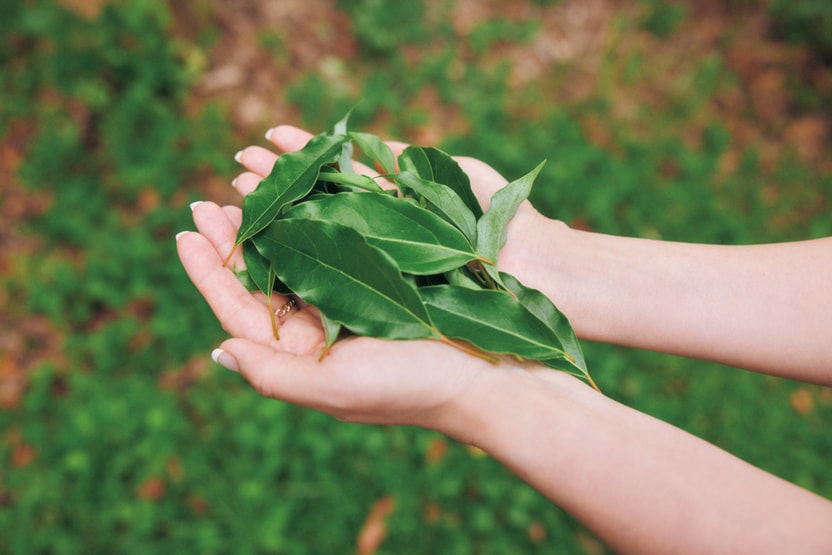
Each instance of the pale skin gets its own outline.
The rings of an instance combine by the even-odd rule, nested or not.
[[[611,400],[570,375],[506,359],[496,365],[436,341],[392,341],[357,337],[338,342],[322,360],[323,334],[313,306],[296,311],[281,324],[279,341],[274,339],[264,297],[248,293],[223,261],[232,248],[241,213],[238,207],[203,202],[193,207],[197,231],[179,234],[176,241],[184,267],[230,336],[213,355],[219,363],[239,373],[265,396],[313,408],[348,422],[414,425],[442,432],[459,441],[478,446],[574,516],[618,553],[832,553],[832,502],[756,468],[690,434]],[[790,378],[832,386],[832,288],[832,238],[774,245],[714,246],[625,238],[575,230],[542,216],[526,202],[511,223],[505,248],[500,253],[501,268],[548,295],[568,315],[579,337],[709,360]],[[260,147],[247,147],[237,158],[248,169],[234,181],[241,194],[249,193],[270,170],[278,154]],[[470,158],[459,158],[482,205],[507,181],[486,164]],[[298,128],[279,126],[267,134],[279,153],[300,149],[311,136]],[[237,252],[229,265],[243,264]],[[406,145],[389,143],[396,153]],[[287,300],[276,296],[275,307]]]

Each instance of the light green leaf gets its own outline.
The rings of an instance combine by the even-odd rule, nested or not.
[[[495,282],[503,286],[497,267],[499,250],[505,245],[507,236],[506,232],[508,224],[514,217],[519,206],[529,196],[535,179],[545,163],[544,161],[532,171],[520,178],[509,183],[494,193],[491,199],[489,208],[477,222],[477,252],[481,257],[491,260],[494,264],[484,264],[483,268]]]
[[[345,141],[341,147],[341,153],[338,162],[338,166],[341,172],[349,174],[355,173],[352,163],[353,151],[354,151],[353,144],[349,141]],[[346,136],[348,133],[348,122],[353,109],[351,108],[345,115],[345,116],[334,125],[332,130],[327,134],[334,136]]]
[[[383,192],[383,189],[370,177],[365,175],[352,173],[344,173],[325,166],[321,170],[318,176],[318,181],[342,185],[347,191],[360,191]]]
[[[393,153],[389,146],[378,137],[369,133],[351,132],[349,135],[359,148],[370,158],[379,164],[385,173],[392,174],[396,172],[395,158]]]

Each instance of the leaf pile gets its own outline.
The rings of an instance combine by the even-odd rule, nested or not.
[[[484,213],[472,190],[468,176],[451,156],[435,148],[410,146],[396,159],[390,148],[374,135],[347,131],[346,118],[328,132],[313,137],[301,151],[280,155],[270,174],[244,199],[242,221],[235,243],[242,248],[246,269],[237,274],[250,289],[262,291],[270,300],[273,292],[294,295],[319,309],[326,334],[327,349],[344,333],[391,339],[437,339],[496,362],[496,354],[511,355],[575,374],[592,384],[578,340],[566,318],[543,293],[525,286],[511,275],[498,271],[497,256],[506,240],[506,227],[530,192],[541,165],[496,192]],[[351,159],[356,146],[378,166],[396,189],[383,190],[372,177],[355,173]],[[279,334],[273,317],[274,336]]]

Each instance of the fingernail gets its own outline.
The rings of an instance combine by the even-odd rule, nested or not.
[[[217,348],[212,351],[211,356],[213,361],[231,371],[235,372],[239,372],[239,368],[236,359],[220,348]]]
[[[275,128],[269,128],[265,133],[265,137],[267,140],[271,140],[271,134],[274,129]]]
[[[231,182],[231,184],[232,188],[236,188],[237,178],[234,178]]]
[[[243,150],[239,151],[234,155],[234,160],[238,163],[242,163],[241,160]]]
[[[189,204],[190,208],[193,211],[196,207],[197,206],[203,202],[204,201],[195,201]]]
[[[179,239],[184,235],[188,233],[188,231],[181,231],[175,235],[175,240],[178,242]]]

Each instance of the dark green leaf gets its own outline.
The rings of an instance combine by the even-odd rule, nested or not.
[[[275,164],[270,175],[263,180],[254,191],[245,196],[242,207],[243,220],[235,243],[239,244],[255,235],[271,223],[279,214],[282,209],[309,193],[317,179],[321,166],[336,162],[341,154],[341,146],[348,138],[343,135],[318,135],[310,140],[304,148],[298,151],[281,155]]]
[[[274,222],[254,239],[258,249],[271,260],[279,277],[303,300],[315,306],[330,319],[340,323],[356,334],[394,339],[411,339],[437,336],[415,287],[404,279],[392,259],[382,251],[368,244],[360,234],[351,228],[338,224],[317,220],[282,219]]]
[[[270,278],[271,262],[261,255],[252,241],[245,241],[242,246],[242,253],[249,277],[254,283],[259,291],[267,295],[273,290],[273,281],[270,282]]]
[[[512,219],[521,203],[528,198],[535,179],[545,162],[543,162],[530,172],[522,177],[504,186],[493,195],[488,209],[477,222],[477,252],[481,257],[491,260],[494,264],[483,264],[484,269],[493,280],[502,285],[501,279],[497,268],[498,254],[501,248],[505,245],[507,225]]]
[[[468,239],[472,245],[477,243],[477,226],[474,214],[464,201],[451,189],[445,185],[428,180],[408,171],[403,171],[395,176],[396,181],[404,191],[412,192],[426,202],[428,209],[440,216],[458,228]]]
[[[411,201],[378,194],[356,193],[340,193],[322,199],[300,203],[285,213],[285,217],[292,218],[326,220],[353,228],[366,238],[368,243],[381,249],[391,256],[403,272],[420,275],[437,274],[459,267],[476,258],[471,245],[459,230],[438,216],[421,208]]]
[[[411,171],[424,179],[448,186],[462,199],[477,219],[484,213],[471,187],[469,178],[456,161],[448,154],[436,148],[430,147],[411,147],[406,148],[399,158],[400,171]]]
[[[272,292],[284,295],[289,295],[292,291],[277,278],[271,266],[271,262],[262,255],[257,249],[253,241],[249,240],[242,244],[242,250],[244,261],[247,267],[245,271],[247,279],[253,282],[254,287],[248,289],[251,290],[258,290],[268,295]]]
[[[519,302],[504,292],[486,289],[473,289],[451,285],[439,285],[418,289],[428,309],[431,319],[441,333],[449,337],[463,340],[487,352],[510,354],[536,360],[563,358],[564,354],[561,344],[553,332]]]
[[[379,137],[367,133],[351,132],[349,135],[357,145],[367,156],[380,165],[383,171],[389,174],[395,173],[396,169],[394,155],[391,149]]]
[[[564,361],[561,356],[550,362],[560,369],[564,369],[565,364],[579,370],[583,375],[587,375],[587,368],[580,344],[567,318],[553,303],[548,297],[538,290],[527,287],[513,276],[506,273],[501,273],[502,281],[516,296],[519,302],[550,329],[557,337],[565,352],[574,362]]]

